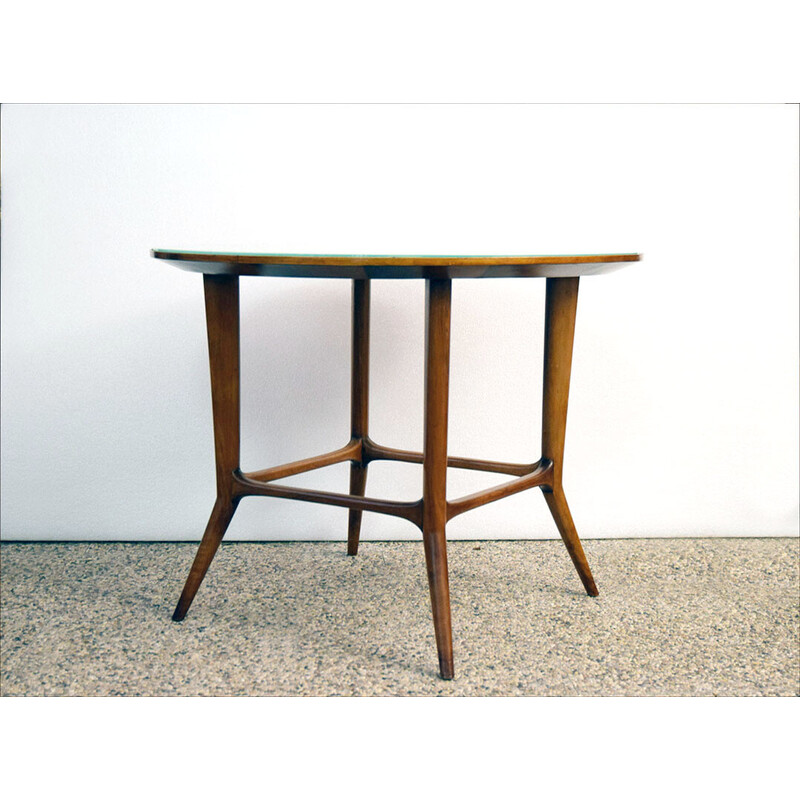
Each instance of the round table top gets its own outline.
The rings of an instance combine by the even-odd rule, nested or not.
[[[153,249],[151,255],[186,270],[207,274],[228,275],[318,278],[381,279],[442,279],[520,277],[574,277],[608,272],[641,259],[641,255],[636,253],[576,255],[341,255],[213,252]]]

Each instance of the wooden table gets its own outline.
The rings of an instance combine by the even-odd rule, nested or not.
[[[154,250],[150,254],[183,269],[203,273],[210,364],[217,482],[216,502],[172,619],[184,619],[242,497],[253,495],[294,499],[349,508],[347,554],[357,554],[362,512],[369,511],[404,517],[422,530],[441,678],[453,679],[454,671],[445,530],[448,519],[487,503],[536,486],[542,490],[557,527],[588,595],[599,594],[577,534],[562,486],[562,467],[579,277],[607,272],[640,259],[638,254],[558,256],[394,256],[257,254]],[[351,439],[344,447],[322,455],[266,469],[243,473],[240,468],[239,276],[272,276],[306,278],[344,278],[352,281],[352,344]],[[507,278],[545,277],[546,281],[543,412],[541,459],[527,465],[447,456],[451,289],[452,279]],[[368,435],[370,281],[380,279],[423,279],[426,285],[424,446],[422,453],[395,449],[375,443]],[[381,459],[423,464],[423,497],[415,502],[401,502],[365,497],[368,463]],[[345,461],[350,461],[350,494],[303,489],[273,483],[287,477]],[[446,467],[498,473],[513,476],[510,481],[451,501],[446,498]]]

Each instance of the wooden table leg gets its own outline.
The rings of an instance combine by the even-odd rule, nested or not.
[[[553,477],[551,486],[542,487],[548,506],[581,580],[588,594],[595,597],[599,594],[574,524],[562,486],[562,473],[569,389],[579,282],[579,277],[547,278],[546,294],[542,450],[542,456],[553,461]]]
[[[426,281],[426,327],[425,390],[425,422],[423,464],[423,537],[441,678],[448,679],[454,678],[454,668],[445,530],[447,509],[446,497],[447,443],[451,297],[451,279],[432,280]]]
[[[353,283],[352,300],[352,352],[351,375],[351,440],[364,440],[368,433],[369,359],[370,295],[370,280],[355,279]],[[350,473],[350,495],[364,496],[367,474],[367,465],[364,459],[363,449],[360,462],[351,462]],[[358,551],[362,514],[361,510],[351,509],[349,513],[347,555],[356,555]]]
[[[234,514],[239,498],[234,496],[232,474],[239,466],[240,440],[239,306],[239,293],[238,276],[205,274],[204,285],[210,368],[217,482],[217,498],[200,545],[172,619],[178,622],[185,617]]]

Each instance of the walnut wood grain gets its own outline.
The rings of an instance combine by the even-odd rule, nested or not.
[[[404,518],[418,526],[422,527],[421,501],[406,502],[385,500],[324,491],[314,490],[273,483],[265,483],[252,480],[239,473],[233,473],[233,480],[237,499],[246,496],[263,496],[297,500],[385,514]]]
[[[530,473],[519,477],[514,480],[483,490],[462,497],[447,503],[447,520],[467,511],[536,486],[541,486],[551,480],[553,464],[549,460],[545,459],[536,464]]]
[[[422,524],[423,539],[441,677],[448,680],[454,678],[454,668],[445,527],[447,519],[446,482],[450,344],[451,280],[427,280],[426,284],[425,377]]]
[[[456,457],[447,458],[447,467],[478,471],[523,476],[533,471],[539,463],[523,464]],[[377,444],[368,437],[363,440],[363,458],[368,462],[375,460],[386,460],[409,463],[422,464],[424,457],[421,452],[410,451],[382,446]]]
[[[217,498],[200,545],[173,616],[175,622],[184,619],[235,512],[238,500],[234,492],[233,474],[239,467],[240,435],[239,285],[237,276],[204,275],[204,286],[214,429],[217,488]]]
[[[351,460],[350,473],[350,495],[363,497],[366,486],[368,464],[363,455],[363,441],[368,436],[369,400],[369,331],[371,286],[368,280],[353,280],[352,286],[351,423],[351,439],[362,443],[359,460]],[[348,517],[347,554],[353,556],[357,555],[363,514],[361,509],[351,508]]]
[[[539,485],[587,594],[597,595],[597,589],[571,515],[562,484],[566,427],[579,277],[606,271],[640,259],[638,254],[579,256],[340,256],[207,253],[157,250],[152,255],[182,268],[203,273],[212,397],[217,498],[172,619],[184,619],[243,496],[267,496],[348,508],[348,554],[357,554],[363,511],[392,515],[408,520],[422,530],[440,675],[452,680],[454,672],[446,542],[446,521],[463,512]],[[239,466],[240,451],[239,280],[240,275],[352,278],[351,441],[329,453],[243,474]],[[451,296],[452,278],[546,277],[546,294],[542,434],[542,458],[536,462],[524,464],[447,456]],[[372,278],[425,278],[426,284],[424,451],[401,450],[376,444],[369,436],[369,368],[370,282]],[[364,497],[368,464],[379,459],[423,465],[423,497],[417,501],[403,502]],[[346,461],[350,461],[350,494],[313,490],[277,484],[273,481]],[[448,502],[446,498],[447,467],[512,475],[515,479]]]
[[[337,450],[324,454],[257,471],[243,473],[243,477],[249,480],[265,483],[314,470],[349,460],[360,460],[361,442],[357,440],[351,440],[347,445]]]
[[[599,594],[573,521],[562,486],[562,479],[568,402],[579,283],[579,277],[563,279],[548,279],[546,289],[544,363],[542,441],[542,456],[553,462],[551,483],[542,487],[547,503],[560,534],[587,593],[592,597]]]

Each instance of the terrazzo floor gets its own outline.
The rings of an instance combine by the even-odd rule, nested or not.
[[[172,623],[170,616],[197,547],[194,543],[4,543],[0,549],[0,691],[2,695],[53,696],[365,695],[369,696],[666,695],[790,696],[800,694],[800,578],[798,539],[658,539],[650,540],[589,540],[584,545],[602,595],[596,599],[585,596],[561,541],[451,542],[448,547],[457,679],[447,682],[438,679],[422,542],[363,543],[356,559],[345,556],[343,543],[229,543],[222,546],[185,622]]]

